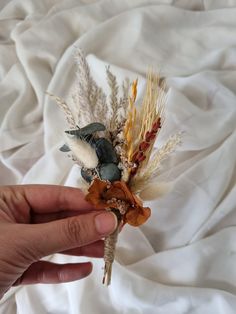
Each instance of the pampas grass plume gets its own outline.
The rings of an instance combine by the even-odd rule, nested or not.
[[[160,182],[158,183],[151,183],[146,186],[139,194],[140,198],[144,201],[150,201],[162,197],[168,193],[172,188],[172,183]]]
[[[75,158],[79,160],[83,165],[84,167],[89,169],[96,168],[98,164],[98,158],[96,154],[95,149],[93,149],[89,143],[80,139],[75,137],[67,136],[66,139],[67,144],[71,150]]]

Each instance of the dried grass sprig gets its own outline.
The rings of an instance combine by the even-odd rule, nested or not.
[[[147,77],[147,83],[146,90],[141,108],[140,114],[141,118],[141,123],[140,130],[138,136],[138,141],[140,141],[145,138],[144,137],[147,132],[150,131],[154,120],[156,120],[158,111],[156,109],[157,100],[158,92],[157,86],[159,86],[159,77],[151,72],[152,71],[149,71]]]
[[[145,185],[147,185],[151,180],[157,176],[160,169],[160,166],[164,159],[166,159],[170,154],[174,152],[177,146],[181,144],[181,133],[177,133],[169,138],[165,144],[159,149],[156,149],[153,153],[149,162],[146,166],[147,167],[142,168],[140,172],[135,175],[130,182],[130,185],[133,192],[137,193],[143,189]]]
[[[157,112],[156,119],[153,124],[151,131],[146,133],[145,137],[145,141],[149,136],[151,138],[150,143],[150,145],[147,150],[145,154],[146,157],[137,171],[141,171],[143,167],[145,167],[150,161],[151,154],[153,150],[154,145],[160,131],[164,124],[165,119],[164,114],[164,109],[167,95],[164,90],[165,85],[165,81],[163,81],[163,82],[159,88],[157,88],[159,91],[157,101]]]
[[[129,93],[130,85],[130,80],[127,78],[123,81],[122,86],[122,90],[123,94],[120,100],[120,108],[121,106],[124,110],[126,114],[127,111],[129,102],[128,104]]]
[[[162,182],[155,182],[154,180],[154,182],[147,184],[139,193],[140,198],[144,201],[150,201],[162,197],[168,193],[172,189],[173,185],[172,183]]]
[[[51,93],[47,92],[45,93],[52,99],[56,101],[56,102],[64,112],[67,122],[70,128],[72,129],[76,127],[76,123],[73,115],[69,107],[65,101],[61,98]]]
[[[92,90],[90,94],[90,102],[96,122],[99,122],[104,123],[104,124],[107,128],[108,124],[107,121],[104,121],[104,117],[106,116],[107,112],[106,96],[101,88],[100,88],[94,83]]]
[[[117,83],[116,76],[110,71],[110,67],[108,66],[106,70],[107,77],[107,81],[110,88],[110,105],[109,107],[111,116],[110,121],[110,130],[114,130],[116,127],[116,120],[118,108],[119,107],[118,100],[118,94],[119,88]]]
[[[130,84],[128,79],[125,79],[122,84],[122,95],[119,100],[116,114],[115,119],[115,124],[119,126],[122,125],[124,125],[127,117],[127,112],[129,104],[129,90]]]
[[[167,141],[159,150],[157,148],[153,153],[152,159],[151,160],[149,164],[150,165],[146,167],[146,171],[147,175],[149,172],[151,178],[157,175],[156,171],[158,171],[161,163],[163,162],[163,160],[167,158],[170,154],[174,152],[177,146],[181,144],[181,133],[177,133],[169,138]]]
[[[132,94],[129,100],[130,105],[129,108],[128,116],[125,127],[125,135],[127,148],[128,162],[130,162],[134,165],[130,173],[131,178],[139,172],[148,163],[153,147],[156,138],[164,121],[163,114],[164,105],[166,100],[166,94],[164,91],[165,81],[161,81],[160,76],[156,75],[150,70],[147,76],[147,87],[140,111],[136,111],[134,102],[137,92],[137,82],[132,85]]]
[[[71,99],[75,108],[77,112],[78,118],[78,122],[85,124],[79,126],[83,126],[91,122],[95,122],[95,118],[93,112],[90,101],[90,94],[92,90],[93,81],[90,75],[90,72],[88,64],[82,52],[79,50],[75,56],[75,59],[77,63],[77,78],[75,82],[73,90],[71,92]]]

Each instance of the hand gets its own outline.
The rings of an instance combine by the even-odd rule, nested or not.
[[[75,255],[81,255],[95,257],[102,257],[104,248],[102,238],[115,230],[117,222],[114,214],[103,211],[94,211],[92,206],[85,201],[82,193],[79,189],[67,187],[43,185],[25,185],[20,186],[8,186],[0,188],[0,299],[11,286],[21,284],[44,283],[58,283],[76,280],[86,276],[92,271],[92,263],[61,264],[56,264],[44,261],[38,261],[43,257],[56,253]]]

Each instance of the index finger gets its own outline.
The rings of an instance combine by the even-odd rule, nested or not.
[[[17,186],[17,188],[20,188],[25,199],[31,208],[35,213],[51,213],[61,211],[84,211],[93,210],[94,208],[91,204],[85,201],[83,192],[79,188],[67,187],[56,185],[23,185],[21,186]]]

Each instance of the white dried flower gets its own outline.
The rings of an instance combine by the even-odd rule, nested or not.
[[[74,136],[72,137],[67,135],[66,140],[67,144],[78,161],[82,163],[85,168],[91,169],[97,167],[98,163],[98,158],[94,148],[93,149],[89,143],[78,138]]]

